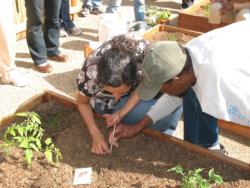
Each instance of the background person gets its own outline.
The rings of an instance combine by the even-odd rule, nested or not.
[[[70,18],[70,13],[69,0],[62,0],[60,10],[60,16],[59,14],[60,20],[60,29],[61,27],[60,34],[61,37],[61,31],[65,31],[68,32],[63,34],[66,36],[67,36],[67,33],[73,35],[77,36],[82,34],[82,30],[80,28],[76,27],[74,23]]]
[[[68,59],[68,57],[59,51],[59,35],[60,29],[59,16],[59,12],[61,4],[61,0],[25,0],[26,11],[27,19],[27,23],[26,36],[27,42],[32,59],[40,72],[49,73],[53,71],[52,67],[47,60],[48,58],[54,61],[61,62],[66,62]],[[43,20],[43,12],[44,14],[44,23]]]
[[[210,9],[209,22],[213,24],[213,23],[216,24],[221,23],[224,19],[224,21],[230,18],[233,13],[234,21],[237,21],[235,22],[242,21],[248,19],[250,20],[250,2],[246,0],[245,2],[233,3],[232,1],[222,0],[212,0],[212,4]]]
[[[91,13],[97,15],[103,13],[102,5],[102,1],[100,0],[84,0],[83,2],[81,14],[82,16],[86,16]]]
[[[135,20],[138,21],[144,21],[145,19],[145,0],[135,0],[133,1],[134,5],[134,10]],[[121,6],[122,0],[110,0],[106,10],[107,13],[117,13],[120,6]]]
[[[156,43],[149,51],[144,59],[143,68],[144,77],[142,82],[139,86],[136,91],[142,100],[149,100],[153,98],[159,90],[165,93],[143,119],[132,126],[125,124],[119,124],[113,138],[113,132],[109,138],[109,142],[117,146],[118,139],[132,137],[157,120],[171,113],[176,106],[183,104],[184,122],[184,138],[185,140],[209,149],[220,149],[218,134],[218,119],[232,122],[243,125],[250,126],[250,84],[250,66],[249,62],[250,58],[249,48],[250,38],[250,21],[242,21],[222,28],[211,31],[196,38],[187,43],[184,48],[174,41],[168,41]],[[228,45],[229,38],[232,45]],[[155,118],[152,114],[156,115]]]
[[[24,74],[19,70],[17,68],[15,65],[16,43],[16,37],[14,21],[13,16],[13,2],[11,1],[5,1],[1,2],[0,10],[1,14],[0,19],[0,42],[0,73],[1,79],[4,84],[13,84],[13,85],[22,87],[27,85],[28,81]]]

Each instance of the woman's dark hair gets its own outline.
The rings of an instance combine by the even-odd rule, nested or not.
[[[100,61],[97,66],[97,81],[99,85],[108,85],[114,87],[118,87],[122,85],[122,84],[126,84],[127,86],[131,86],[135,83],[138,78],[137,76],[138,74],[138,69],[135,56],[128,52],[119,50],[117,49],[112,48],[104,52],[104,53],[100,60]]]

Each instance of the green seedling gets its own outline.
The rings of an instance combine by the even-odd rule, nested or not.
[[[221,176],[214,173],[214,169],[210,169],[208,173],[208,179],[202,177],[201,173],[204,169],[199,168],[185,172],[183,168],[179,165],[168,170],[168,172],[174,172],[181,175],[182,176],[182,180],[181,187],[184,188],[210,188],[214,187],[223,183],[223,180]]]
[[[33,112],[23,112],[21,113],[15,114],[19,117],[21,117],[25,119],[23,121],[19,123],[15,123],[8,127],[4,134],[2,139],[4,143],[0,147],[9,150],[14,147],[21,148],[24,150],[24,158],[29,166],[32,162],[33,156],[33,152],[43,152],[45,156],[46,159],[50,162],[58,162],[58,160],[62,158],[61,154],[59,149],[55,147],[50,138],[45,139],[44,136],[44,130],[41,126],[41,122],[40,117],[37,113]]]
[[[153,26],[157,25],[161,21],[165,21],[169,20],[169,19],[171,15],[170,11],[169,10],[165,10],[158,8],[154,6],[146,8],[146,19],[145,19],[147,23],[149,26]]]
[[[58,129],[60,125],[60,120],[59,122],[61,115],[60,113],[57,113],[53,115],[48,118],[48,126],[49,128],[54,130]]]
[[[209,15],[211,7],[211,3],[209,3],[203,6],[201,6],[201,8],[203,11],[205,17],[209,17]]]
[[[172,41],[177,41],[177,37],[175,33],[169,33],[168,38],[167,36],[167,40]]]

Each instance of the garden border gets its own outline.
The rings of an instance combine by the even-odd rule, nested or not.
[[[208,17],[196,15],[193,14],[195,9],[196,11],[202,5],[206,4],[211,1],[209,0],[200,0],[200,1],[193,3],[195,4],[189,7],[190,8],[185,9],[179,13],[177,24],[178,26],[179,27],[196,31],[203,32],[207,32],[211,30],[225,26],[231,23],[212,24],[211,25],[208,21]]]

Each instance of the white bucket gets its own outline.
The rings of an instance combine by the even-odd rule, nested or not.
[[[128,30],[126,21],[122,20],[119,14],[113,13],[104,13],[99,16],[99,26],[98,31],[99,41],[105,41],[109,40],[115,36],[122,34],[126,34]]]

